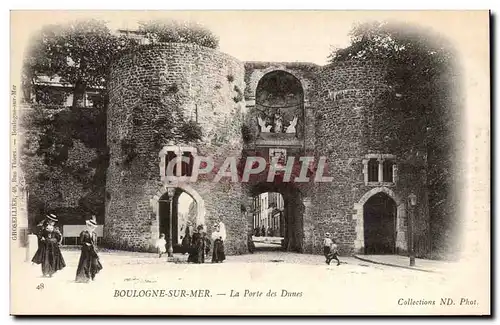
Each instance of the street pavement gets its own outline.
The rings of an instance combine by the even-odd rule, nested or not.
[[[62,249],[67,266],[52,278],[42,278],[40,267],[24,260],[25,255],[21,248],[18,253],[13,253],[11,265],[12,313],[26,312],[40,314],[64,313],[71,314],[117,314],[124,315],[207,314],[211,315],[230,314],[297,314],[370,315],[384,313],[405,315],[421,312],[432,314],[445,314],[474,312],[486,307],[484,301],[472,306],[459,305],[461,299],[479,299],[464,286],[464,273],[429,273],[369,263],[350,257],[341,257],[342,265],[325,265],[324,256],[275,251],[261,251],[246,255],[228,256],[224,263],[186,264],[187,255],[176,254],[173,259],[165,256],[159,258],[157,254],[119,251],[100,251],[100,258],[104,268],[96,277],[96,281],[86,284],[75,283],[74,279],[80,251],[73,249]],[[149,298],[145,297],[119,297],[128,293],[140,295],[139,291],[148,289],[165,290],[203,290],[188,297]],[[429,305],[405,305],[405,301],[422,299],[433,300],[439,305],[441,298],[451,298],[455,303],[447,308]],[[203,298],[206,289],[210,293]],[[50,304],[42,303],[49,300]]]
[[[430,272],[434,272],[445,273],[449,272],[454,269],[461,268],[460,262],[445,261],[416,258],[414,266],[410,266],[410,261],[408,256],[396,255],[356,255],[355,257],[359,260],[366,262],[389,266],[407,268],[421,271]]]

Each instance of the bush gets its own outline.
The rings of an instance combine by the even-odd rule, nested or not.
[[[238,94],[232,98],[235,103],[237,103],[243,100],[244,96],[243,97],[243,93],[239,87],[235,85],[234,87],[234,91]]]
[[[254,137],[252,131],[249,126],[248,126],[245,124],[243,124],[241,128],[242,137],[245,143],[248,143],[254,140]]]
[[[215,49],[217,49],[219,45],[219,40],[211,31],[198,24],[189,22],[180,22],[164,20],[152,20],[148,21],[139,22],[139,31],[144,33],[148,39],[153,42],[176,43],[188,43]]]
[[[183,139],[189,142],[194,142],[202,139],[203,133],[202,135],[202,130],[199,124],[194,121],[188,121],[183,124],[180,131],[183,135]]]

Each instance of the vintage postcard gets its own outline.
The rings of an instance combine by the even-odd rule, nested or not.
[[[10,287],[11,315],[490,315],[490,120],[489,11],[11,11],[10,159],[11,165]]]

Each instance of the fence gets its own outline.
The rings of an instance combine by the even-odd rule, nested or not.
[[[86,225],[63,225],[62,234],[63,238],[62,243],[64,245],[80,245],[79,241],[80,235],[82,231],[87,229]],[[97,246],[101,243],[103,235],[103,225],[97,225],[97,227],[95,230],[97,237]]]

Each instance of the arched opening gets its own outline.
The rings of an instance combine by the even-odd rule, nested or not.
[[[275,70],[264,75],[260,80],[256,88],[255,101],[255,107],[251,115],[258,129],[258,138],[265,141],[278,140],[285,141],[287,140],[292,142],[303,138],[304,130],[304,91],[301,83],[293,74],[280,70]]]
[[[283,248],[286,229],[285,224],[285,216],[283,196],[277,192],[265,192],[253,197],[252,239],[255,245],[256,250],[279,250]]]
[[[252,209],[249,218],[249,227],[252,231],[252,238],[256,250],[260,251],[271,250],[277,250],[302,252],[303,248],[302,238],[303,236],[303,218],[304,206],[301,195],[299,190],[290,184],[285,184],[261,183],[253,187],[251,192],[252,198]]]
[[[169,197],[168,191],[159,198],[159,233],[164,234],[167,241],[167,243],[171,235],[172,241],[173,253],[182,252],[181,246],[183,237],[185,236],[188,225],[194,226],[197,224],[198,208],[197,202],[186,192],[179,188],[175,188],[173,197]]]
[[[381,192],[370,197],[366,202],[363,209],[364,229],[364,242],[365,254],[396,254],[396,240],[397,218],[397,206],[395,201],[385,193]]]

